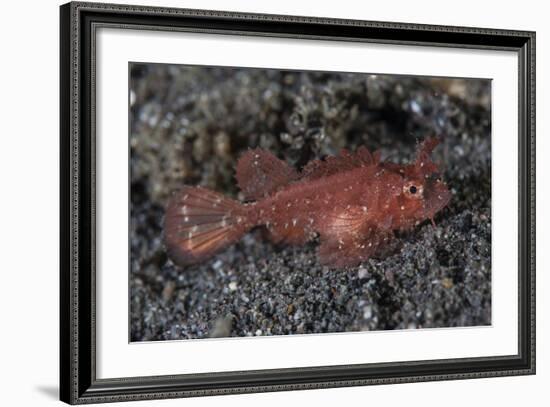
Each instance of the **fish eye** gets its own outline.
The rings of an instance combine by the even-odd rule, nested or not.
[[[408,197],[412,199],[421,199],[423,196],[423,185],[417,181],[410,181],[404,184],[403,187],[403,193]]]

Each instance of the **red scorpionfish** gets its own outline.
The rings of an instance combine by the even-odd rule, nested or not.
[[[310,162],[299,172],[266,150],[260,149],[249,150],[240,157],[236,170],[237,183],[247,199],[246,203],[239,202],[206,188],[185,186],[170,199],[166,211],[164,224],[165,242],[169,256],[177,265],[188,265],[202,261],[235,242],[255,226],[265,226],[273,242],[300,245],[320,236],[319,258],[322,264],[334,267],[354,266],[372,256],[381,254],[394,237],[394,231],[408,230],[426,220],[430,220],[449,203],[452,194],[438,176],[438,168],[430,158],[431,152],[439,142],[436,138],[428,138],[420,144],[415,162],[406,166],[380,161],[380,152],[371,153],[363,146],[354,153],[343,150],[336,156]]]

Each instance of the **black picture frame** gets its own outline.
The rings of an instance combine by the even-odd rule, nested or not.
[[[535,374],[535,32],[520,31],[288,16],[73,2],[60,6],[60,156],[60,219],[60,399],[73,404],[289,390],[501,376]],[[95,306],[95,147],[94,141],[95,83],[93,36],[97,27],[107,25],[136,30],[167,30],[343,41],[356,41],[397,44],[516,51],[519,57],[519,192],[519,288],[519,352],[515,355],[429,361],[395,362],[360,365],[314,367],[216,373],[104,379],[96,379]]]

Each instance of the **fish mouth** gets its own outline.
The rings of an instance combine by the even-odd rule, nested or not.
[[[439,180],[433,183],[428,189],[429,193],[425,195],[424,212],[425,218],[433,219],[436,214],[443,209],[448,205],[452,197],[452,195],[446,184]]]

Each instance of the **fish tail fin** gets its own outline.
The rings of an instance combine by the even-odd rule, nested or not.
[[[166,209],[164,223],[164,235],[165,243],[169,257],[177,264],[182,266],[196,263],[206,259],[222,249],[238,241],[253,225],[249,220],[249,212],[244,205],[221,194],[201,187],[190,187],[186,186],[172,196]]]

